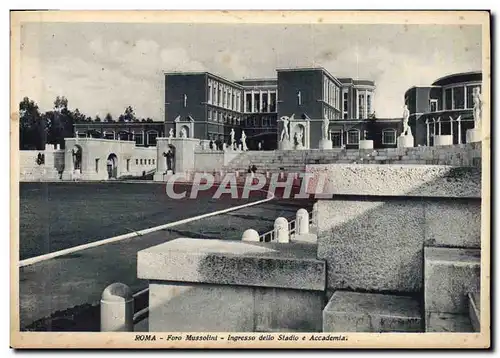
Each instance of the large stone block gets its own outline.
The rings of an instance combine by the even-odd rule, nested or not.
[[[481,194],[481,171],[476,168],[466,168],[437,165],[415,165],[387,164],[383,165],[363,164],[314,164],[306,166],[306,172],[313,174],[308,184],[307,192],[312,194],[323,193],[325,198],[335,195],[401,196],[438,197],[456,197],[479,198]]]
[[[380,332],[419,332],[423,331],[423,325],[418,302],[410,297],[381,294],[346,292],[348,291],[336,291],[323,311],[323,332],[369,332],[373,333]]]
[[[481,240],[481,204],[480,200],[459,201],[451,199],[444,199],[439,201],[427,201],[425,206],[424,229],[426,246],[438,246],[457,247],[480,248]]]
[[[469,292],[478,292],[480,289],[480,249],[467,249],[426,247],[424,251],[424,282],[425,310],[427,313],[431,312],[461,314],[468,314],[468,303],[467,301]]]
[[[161,280],[181,282],[204,283],[266,287],[274,287],[321,291],[325,289],[325,262],[317,259],[314,245],[295,243],[285,244],[214,240],[180,238],[138,252],[137,270],[139,278],[154,280]]]
[[[399,199],[388,201],[320,200],[315,204],[316,216],[315,221],[318,226],[318,258],[327,260],[328,279],[327,286],[331,289],[362,290],[405,292],[417,292],[421,290],[423,244],[424,238],[424,203],[420,200]]]
[[[457,332],[468,333],[466,332],[473,333],[473,328],[471,322],[468,316],[464,314],[457,314],[443,313],[429,312],[426,316],[426,325],[425,332],[450,332],[459,333]]]

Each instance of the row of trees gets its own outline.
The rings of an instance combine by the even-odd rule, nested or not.
[[[93,118],[82,113],[77,108],[73,111],[68,108],[68,101],[64,96],[55,98],[53,109],[41,114],[37,104],[26,96],[19,104],[20,118],[20,149],[23,150],[31,149],[42,150],[46,144],[59,144],[63,149],[64,145],[64,138],[72,137],[74,133],[73,125],[76,123],[95,122],[115,122],[110,112],[102,119],[97,115]],[[118,118],[118,122],[153,122],[152,118],[140,119],[136,115],[132,107],[128,106],[123,113]]]

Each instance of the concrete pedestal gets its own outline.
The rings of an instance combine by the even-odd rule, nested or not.
[[[434,146],[438,146],[453,145],[453,136],[451,135],[437,135],[435,136],[434,137]]]
[[[372,149],[374,148],[373,144],[373,140],[360,140],[359,143],[359,149]]]
[[[290,141],[286,140],[285,140],[278,143],[278,148],[281,150],[291,150],[293,149],[293,145]]]
[[[482,140],[481,135],[481,130],[479,129],[474,128],[466,131],[466,143],[470,143],[479,142]]]
[[[321,139],[319,142],[319,149],[324,149],[322,150],[328,149],[332,149],[333,147],[332,141],[327,139]]]
[[[405,148],[414,147],[414,139],[413,135],[410,135],[406,134],[408,135],[400,136],[397,139],[397,147],[400,148]]]
[[[167,180],[166,169],[166,158],[162,155],[168,151],[169,147],[168,148],[169,143],[175,148],[174,165],[174,169],[176,173],[183,173],[194,170],[194,154],[196,147],[199,143],[199,139],[189,138],[157,138],[157,167],[153,179],[155,181],[163,181]]]

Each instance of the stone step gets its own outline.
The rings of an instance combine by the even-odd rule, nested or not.
[[[469,316],[465,314],[459,314],[441,313],[431,312],[426,315],[426,332],[447,332],[460,333],[473,332],[473,328]]]
[[[327,305],[323,311],[323,332],[368,332],[372,333],[383,332],[423,332],[423,322],[420,307],[418,301],[410,297],[386,294],[368,293],[362,293],[343,291],[335,291]]]
[[[425,312],[460,314],[468,314],[468,304],[467,300],[469,292],[478,292],[480,289],[480,249],[466,249],[435,247],[424,247],[424,290]]]
[[[469,293],[468,297],[469,309],[469,316],[474,332],[480,332],[480,295],[477,291],[473,293]]]

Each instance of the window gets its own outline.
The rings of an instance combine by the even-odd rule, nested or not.
[[[344,113],[344,114],[343,118],[346,119],[348,119],[348,113]]]
[[[208,120],[210,121],[212,118],[212,110],[210,109],[208,109]]]
[[[268,112],[268,95],[267,93],[263,93],[262,96],[262,105],[261,112]]]
[[[297,101],[299,102],[297,102],[299,106],[302,105],[302,98],[301,91],[298,91],[297,94]]]
[[[95,170],[97,174],[99,171],[99,158],[96,158],[95,161]]]
[[[246,93],[246,105],[245,112],[252,112],[252,94],[250,93]]]
[[[464,87],[460,86],[461,87],[454,87],[453,90],[453,99],[454,109],[464,109],[465,105],[465,94]]]
[[[156,144],[156,139],[158,135],[158,132],[156,131],[151,131],[147,133],[147,144],[153,146],[157,145]]]
[[[143,135],[142,133],[138,133],[134,135],[135,137],[135,141],[136,145],[141,145],[145,144],[143,142]]]
[[[140,164],[139,163],[139,159],[136,159],[136,165]]]
[[[260,108],[259,109],[260,99],[260,93],[254,93],[254,105],[252,109],[252,112],[259,112]]]
[[[130,170],[130,159],[127,159],[126,162],[126,171],[129,172]]]
[[[372,97],[371,95],[367,95],[367,116],[371,114],[372,112],[372,102],[371,104]]]
[[[332,131],[331,134],[331,138],[333,146],[338,148],[342,146],[342,132],[340,131]]]
[[[140,160],[140,165],[144,164],[143,163],[143,160],[141,158]]]
[[[447,110],[451,110],[452,108],[452,89],[446,89],[445,92],[445,109]]]
[[[152,164],[155,165],[155,159],[152,159]]]
[[[347,144],[354,145],[359,144],[360,134],[359,130],[353,129],[355,130],[350,130],[348,131],[347,140]]]
[[[217,100],[217,104],[218,106],[222,106],[222,89],[219,84],[218,93]]]
[[[358,119],[363,119],[364,117],[365,112],[364,103],[365,98],[364,94],[358,96]]]
[[[151,165],[151,159],[148,159],[148,165]]]
[[[347,119],[348,115],[348,94],[347,92],[343,92],[343,106],[344,118]]]
[[[382,144],[388,145],[392,145],[396,144],[396,131],[393,129],[384,129],[382,132]]]
[[[430,112],[434,112],[438,111],[438,100],[436,99],[431,99],[430,102]]]
[[[212,85],[211,81],[209,81],[208,86],[208,103],[211,104],[212,102]]]
[[[216,105],[217,103],[217,90],[214,82],[212,85],[212,103]]]
[[[272,92],[271,94],[270,92],[270,112],[276,112],[276,92]]]

